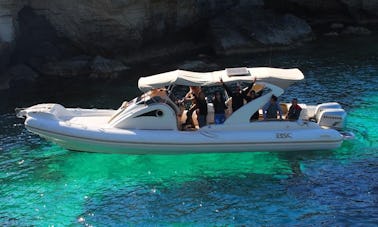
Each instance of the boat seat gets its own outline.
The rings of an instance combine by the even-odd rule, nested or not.
[[[252,90],[254,90],[256,94],[260,94],[258,93],[262,92],[262,90],[266,87],[264,86],[266,85],[262,84],[255,83],[252,88]]]

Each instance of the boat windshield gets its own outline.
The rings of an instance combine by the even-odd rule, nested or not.
[[[163,88],[159,88],[161,89],[154,89],[145,93],[138,97],[134,99],[136,105],[150,105],[156,103],[164,103],[168,105],[177,112],[179,108],[178,107],[167,94],[167,89]]]

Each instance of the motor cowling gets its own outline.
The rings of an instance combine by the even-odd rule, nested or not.
[[[324,127],[337,129],[339,130],[344,128],[345,127],[345,123],[346,117],[347,115],[345,110],[340,108],[331,108],[329,109],[323,109],[317,116],[317,120],[319,125]]]

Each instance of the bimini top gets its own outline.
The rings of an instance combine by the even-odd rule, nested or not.
[[[231,82],[252,82],[256,76],[257,81],[270,83],[275,85],[284,89],[296,82],[304,79],[303,73],[297,68],[290,69],[272,68],[266,67],[248,68],[242,67],[244,68],[228,68],[224,70],[209,72],[194,72],[182,70],[177,70],[140,78],[138,82],[138,86],[141,91],[145,92],[156,88],[160,88],[172,85],[197,86],[210,86],[219,85],[220,79],[223,79],[224,83]]]

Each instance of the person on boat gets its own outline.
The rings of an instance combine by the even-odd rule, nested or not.
[[[206,125],[207,124],[206,120],[208,112],[207,102],[206,99],[205,95],[203,91],[201,91],[196,97],[195,95],[197,110],[196,108],[197,113],[197,117],[198,123],[200,128]]]
[[[298,105],[298,101],[297,98],[293,98],[291,103],[293,104],[291,105],[287,114],[286,119],[291,120],[298,120],[299,117],[302,110],[302,108]]]
[[[190,88],[189,92],[185,95],[182,101],[191,101],[191,104],[186,114],[187,118],[186,119],[185,125],[191,125],[193,128],[194,126],[194,125],[192,117],[193,113],[198,107],[196,97],[200,96],[199,95],[202,91],[201,87],[197,86],[192,86],[188,87]]]
[[[256,80],[256,77],[253,82],[251,84],[245,91],[242,89],[238,83],[236,87],[234,92],[224,83],[222,79],[220,79],[220,83],[221,82],[229,97],[232,97],[232,111],[234,112],[244,105],[244,100],[246,100],[248,91],[252,88]]]
[[[225,111],[227,108],[226,104],[225,106],[225,101],[223,96],[220,91],[216,91],[214,94],[213,100],[214,114],[214,120],[215,124],[223,124],[226,118],[225,117]]]
[[[273,94],[270,100],[267,104],[264,105],[263,110],[263,114],[264,120],[275,120],[277,119],[277,115],[282,121],[282,110],[278,102],[277,101],[277,97],[274,95]]]
[[[250,102],[255,99],[259,97],[258,96],[254,90],[252,88],[248,93],[246,99],[247,103]],[[250,117],[250,121],[258,120],[259,116],[259,112],[257,111]]]

